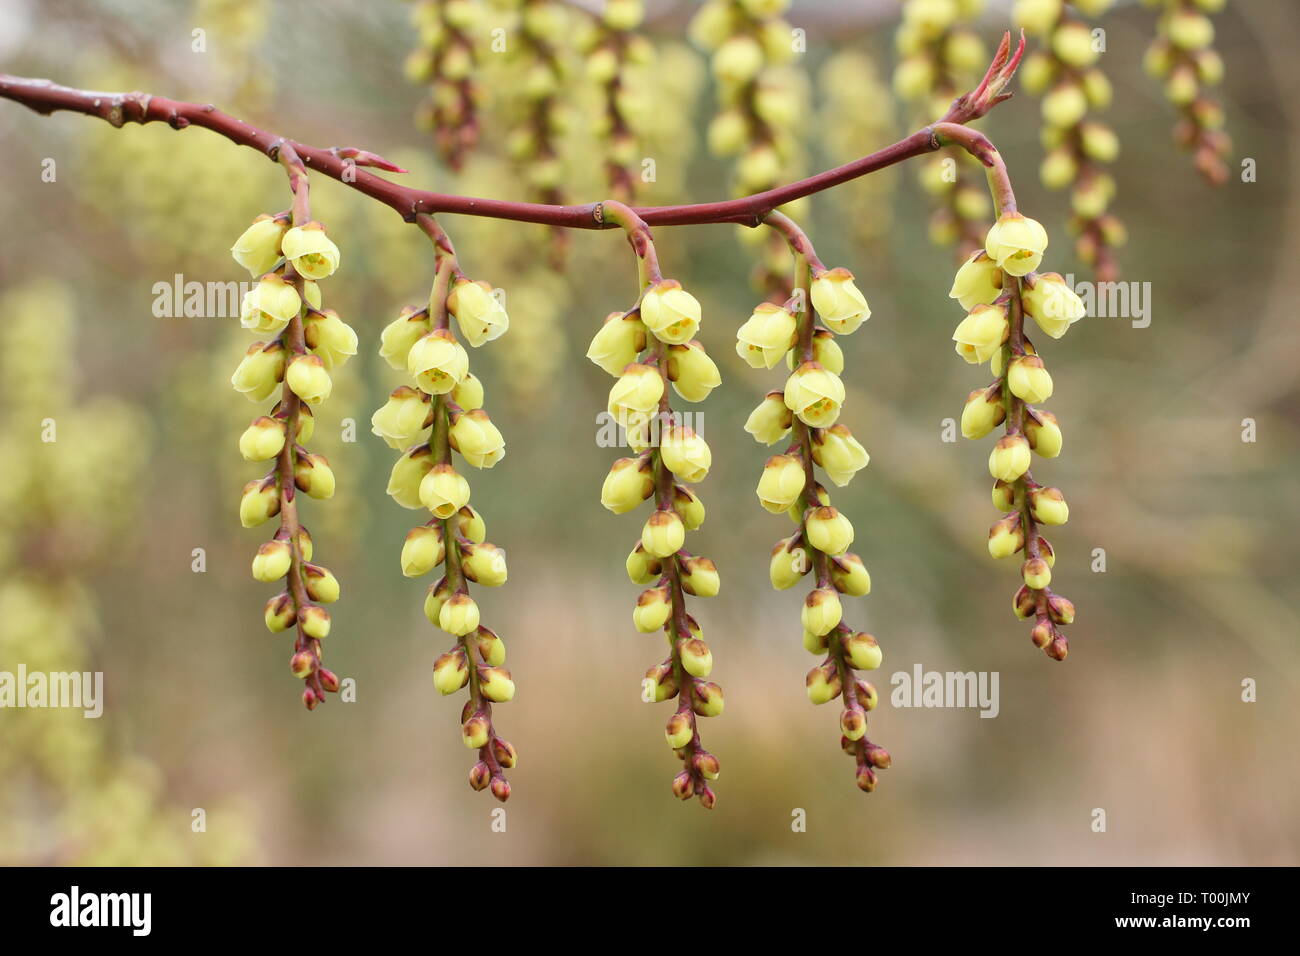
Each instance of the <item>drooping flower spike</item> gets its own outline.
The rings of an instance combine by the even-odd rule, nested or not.
[[[995,559],[1022,553],[1021,584],[1012,601],[1016,618],[1035,621],[1031,635],[1034,644],[1056,660],[1065,659],[1069,645],[1062,628],[1074,621],[1074,604],[1050,589],[1056,553],[1041,528],[1065,524],[1069,509],[1059,489],[1040,485],[1031,474],[1032,457],[1057,458],[1062,448],[1062,432],[1055,417],[1040,405],[1053,395],[1053,379],[1026,332],[1026,316],[1051,338],[1060,339],[1085,313],[1083,302],[1059,274],[1038,271],[1048,247],[1048,234],[1040,223],[1019,213],[1003,159],[979,135],[948,129],[940,123],[940,135],[954,135],[986,162],[991,190],[1000,209],[999,219],[987,233],[984,249],[971,256],[958,270],[949,294],[968,312],[953,334],[956,352],[969,364],[989,364],[995,381],[970,393],[960,419],[963,437],[980,440],[1002,425],[1004,430],[990,453],[987,466],[995,481],[992,493],[993,506],[1003,514],[989,529],[988,550]]]
[[[840,595],[863,596],[870,592],[871,579],[860,557],[848,550],[854,541],[854,526],[834,506],[816,471],[819,466],[837,487],[845,487],[870,460],[866,450],[839,419],[845,399],[843,357],[834,336],[850,334],[871,316],[869,305],[846,268],[825,269],[804,232],[788,217],[774,212],[764,220],[788,246],[795,259],[793,294],[784,304],[762,303],[738,333],[737,352],[754,368],[771,368],[783,356],[790,371],[783,390],[770,392],[749,417],[745,428],[760,443],[773,446],[789,436],[789,446],[767,460],[756,489],[761,507],[774,514],[787,514],[797,529],[773,546],[769,570],[772,587],[781,590],[792,588],[811,572],[813,581],[800,612],[804,647],[824,659],[805,676],[806,692],[814,705],[841,698],[841,748],[854,759],[857,786],[869,793],[877,784],[877,771],[891,766],[889,752],[866,738],[867,716],[879,700],[876,689],[856,672],[879,668],[883,654],[873,635],[856,630],[846,622]]]
[[[515,684],[505,662],[505,642],[485,625],[468,586],[500,587],[508,577],[504,550],[486,541],[484,518],[470,503],[470,484],[454,465],[455,454],[473,468],[491,468],[505,456],[504,438],[483,407],[484,389],[469,368],[469,355],[451,328],[452,319],[472,348],[501,336],[509,326],[507,313],[491,286],[463,275],[450,240],[431,217],[421,215],[416,222],[432,240],[436,251],[436,275],[426,308],[407,307],[382,333],[380,354],[390,366],[409,375],[409,384],[398,387],[372,417],[372,432],[401,453],[390,474],[388,492],[402,508],[427,510],[431,518],[408,532],[399,558],[403,575],[419,578],[442,566],[444,574],[427,588],[424,609],[430,623],[452,637],[453,645],[433,662],[433,684],[445,696],[467,688],[469,697],[461,713],[462,741],[478,754],[468,779],[474,790],[488,789],[503,803],[511,794],[505,773],[517,760],[515,748],[495,731],[491,705],[513,700]]]
[[[604,481],[600,502],[614,514],[628,514],[650,499],[654,505],[625,564],[631,582],[645,587],[633,610],[633,625],[639,632],[665,634],[668,655],[648,670],[642,684],[642,699],[652,703],[676,698],[678,706],[666,726],[666,739],[683,766],[672,782],[673,793],[683,801],[696,796],[705,808],[713,808],[717,797],[710,784],[720,773],[719,760],[702,746],[698,719],[720,715],[724,707],[723,689],[709,679],[714,659],[698,622],[687,611],[686,596],[709,597],[718,594],[721,579],[712,560],[685,551],[686,532],[698,529],[704,521],[705,507],[690,485],[705,479],[712,462],[711,452],[700,431],[672,409],[670,388],[687,401],[700,402],[721,382],[719,371],[694,336],[701,322],[700,303],[676,281],[662,278],[649,228],[627,207],[613,200],[601,204],[604,218],[623,227],[637,257],[641,291],[637,304],[625,313],[611,313],[593,339],[587,357],[615,378],[606,412],[619,424],[635,456],[617,459]]]
[[[338,676],[323,666],[323,640],[330,632],[330,615],[322,605],[338,600],[340,583],[328,569],[315,563],[313,539],[299,518],[297,491],[315,499],[329,499],[335,491],[335,475],[325,456],[307,451],[315,421],[313,409],[330,397],[333,375],[356,351],[357,335],[333,310],[323,310],[318,280],[331,275],[340,265],[340,251],[321,224],[310,218],[308,174],[293,148],[282,143],[277,156],[288,172],[294,197],[292,212],[258,217],[236,241],[230,252],[239,264],[261,278],[242,303],[241,325],[272,340],[253,343],[231,377],[232,386],[252,402],[267,402],[279,389],[281,397],[268,414],[257,417],[239,438],[239,449],[245,460],[274,462],[270,473],[245,485],[240,504],[240,522],[253,528],[277,516],[280,524],[272,540],[260,546],[251,566],[254,578],[265,583],[284,582],[284,590],[266,603],[263,620],[273,634],[293,629],[296,636],[290,665],[293,675],[304,681],[303,703],[312,710],[340,687]]]

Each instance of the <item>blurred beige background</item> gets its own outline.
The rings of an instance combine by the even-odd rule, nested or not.
[[[396,556],[413,518],[383,494],[392,454],[369,430],[369,416],[398,381],[376,356],[379,331],[402,307],[425,296],[433,268],[419,233],[334,182],[317,183],[312,198],[344,256],[327,296],[363,337],[317,427],[340,482],[336,500],[306,505],[318,557],[344,584],[328,643],[329,665],[357,683],[357,700],[305,712],[286,666],[290,644],[261,625],[266,589],[246,572],[261,534],[238,527],[238,489],[257,469],[240,461],[235,440],[253,410],[226,382],[249,339],[233,319],[154,318],[154,282],[243,278],[226,251],[249,219],[287,204],[280,170],[202,130],[122,129],[66,113],[47,119],[0,101],[7,184],[0,200],[0,291],[8,311],[72,323],[62,340],[36,333],[5,369],[39,367],[45,391],[9,395],[5,469],[42,485],[50,464],[35,435],[49,406],[93,436],[103,400],[128,416],[113,431],[139,455],[59,440],[69,488],[129,469],[127,486],[77,512],[52,493],[5,524],[10,575],[76,587],[88,612],[74,621],[51,611],[8,619],[0,670],[38,659],[57,631],[68,660],[106,673],[105,718],[79,722],[50,711],[0,711],[0,861],[456,864],[1294,864],[1300,861],[1297,549],[1300,194],[1297,190],[1297,12],[1287,3],[1231,2],[1217,23],[1234,160],[1256,159],[1258,181],[1207,188],[1171,143],[1172,112],[1137,64],[1151,30],[1150,11],[1126,4],[1106,18],[1115,102],[1109,117],[1123,140],[1116,211],[1129,226],[1124,278],[1151,284],[1151,326],[1089,317],[1062,340],[1043,342],[1067,445],[1036,477],[1066,491],[1073,520],[1056,534],[1055,586],[1079,607],[1067,663],[1048,661],[1009,612],[1016,569],[987,559],[987,443],[943,443],[940,428],[982,378],[952,354],[951,254],[926,240],[926,200],[906,174],[877,200],[893,224],[881,241],[858,242],[835,192],[817,198],[809,228],[824,261],[854,270],[875,314],[845,345],[846,422],[872,454],[872,465],[835,499],[854,522],[875,589],[847,612],[885,647],[871,736],[895,755],[875,794],[859,794],[837,743],[834,708],[807,704],[796,593],[769,590],[767,549],[788,527],[756,506],[753,488],[766,453],[740,430],[748,411],[779,377],[750,370],[733,355],[733,332],[759,299],[748,287],[749,255],[726,226],[658,230],[663,264],[704,302],[702,338],[725,378],[704,409],[716,466],[698,490],[710,514],[694,545],[720,565],[723,594],[692,605],[710,640],[728,709],[703,730],[723,766],[716,811],[676,803],[668,789],[676,765],[661,736],[668,708],[640,703],[637,684],[659,647],[630,627],[636,590],[621,569],[640,520],[607,514],[597,499],[612,453],[592,440],[609,380],[582,355],[599,320],[635,293],[633,264],[617,234],[574,234],[565,278],[573,304],[528,332],[529,298],[547,290],[500,251],[522,235],[544,256],[545,230],[443,217],[468,272],[506,288],[515,328],[471,357],[510,452],[494,471],[468,474],[491,539],[509,552],[507,587],[476,592],[487,623],[506,639],[519,695],[496,711],[500,729],[520,750],[504,834],[490,830],[495,802],[465,786],[470,756],[457,737],[459,702],[437,696],[429,672],[444,642],[421,615],[424,584],[401,577]],[[440,166],[410,118],[421,93],[399,78],[410,40],[402,3],[281,2],[232,77],[241,27],[205,57],[190,52],[191,30],[214,15],[176,3],[0,2],[0,50],[6,70],[96,89],[143,88],[179,98],[239,104],[249,119],[315,145],[362,145],[412,168],[412,184],[517,198],[493,129],[460,178]],[[1083,275],[1064,232],[1063,198],[1038,186],[1038,103],[1019,96],[984,124],[1007,158],[1024,210],[1050,228],[1049,268]],[[925,669],[1000,673],[1000,711],[894,709],[888,702],[890,673]],[[724,196],[724,168],[699,148],[640,198],[646,204]],[[810,70],[837,44],[866,48],[888,74],[892,25],[872,6],[853,29],[809,34]],[[707,119],[714,104],[705,82],[696,100],[662,104]],[[980,31],[992,41],[1006,25],[1006,7],[991,4]],[[54,529],[74,544],[52,554],[29,547]],[[649,35],[680,44],[680,18],[666,16]],[[357,443],[338,441],[340,418],[357,420]],[[812,166],[831,164],[810,127]],[[192,809],[208,810],[207,832],[191,832]],[[35,281],[63,290],[30,304]],[[40,181],[44,158],[57,160],[57,182]],[[192,549],[206,549],[207,572],[191,571]],[[1241,702],[1244,679],[1258,682],[1258,702]],[[1243,418],[1256,420],[1258,441],[1241,441]],[[807,811],[807,833],[791,832],[795,808]],[[1089,570],[1095,548],[1106,550],[1106,573]],[[1092,832],[1093,809],[1106,810],[1107,832]]]

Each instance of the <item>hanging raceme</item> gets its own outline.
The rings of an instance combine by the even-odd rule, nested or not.
[[[477,106],[481,93],[474,78],[478,58],[473,34],[482,27],[481,11],[475,0],[421,0],[411,8],[411,23],[415,27],[419,46],[408,55],[405,65],[406,76],[412,83],[428,84],[429,98],[420,105],[416,120],[418,126],[433,133],[439,153],[455,170],[461,167],[467,155],[477,144],[480,132]]]
[[[1047,188],[1056,190],[1071,187],[1071,231],[1076,234],[1075,252],[1092,269],[1098,281],[1107,282],[1118,278],[1119,268],[1113,251],[1127,239],[1124,225],[1109,209],[1114,196],[1115,180],[1104,168],[1119,156],[1119,136],[1093,114],[1108,107],[1112,98],[1111,84],[1098,64],[1102,51],[1099,35],[1083,20],[1074,16],[1061,1],[1023,0],[1012,9],[1017,25],[1043,38],[1044,48],[1026,57],[1021,84],[1031,94],[1042,95],[1043,143],[1047,152],[1040,166],[1040,178]],[[1105,12],[1112,0],[1075,1],[1080,12],[1095,17]]]
[[[770,213],[764,220],[787,243],[796,263],[792,295],[783,305],[762,302],[737,333],[737,353],[754,369],[770,369],[784,359],[790,373],[782,390],[771,391],[750,415],[745,427],[758,443],[771,446],[790,436],[790,445],[766,462],[756,490],[761,507],[774,514],[788,514],[797,529],[773,547],[769,572],[774,589],[791,589],[811,570],[814,582],[803,603],[801,615],[804,649],[825,659],[806,674],[806,690],[811,703],[820,704],[842,697],[840,723],[842,750],[855,759],[857,786],[868,793],[877,785],[876,770],[890,767],[889,752],[866,738],[867,714],[879,701],[875,687],[857,677],[856,670],[876,670],[883,656],[874,636],[853,630],[845,621],[840,595],[863,596],[870,592],[871,579],[860,557],[848,550],[854,539],[853,525],[832,504],[828,490],[816,480],[819,466],[837,487],[845,487],[870,459],[865,449],[838,419],[846,394],[841,381],[845,358],[834,336],[850,334],[870,317],[870,308],[848,269],[826,269],[803,230],[782,213]]]
[[[668,647],[667,657],[647,670],[641,693],[645,701],[679,700],[665,731],[668,743],[684,766],[671,783],[674,794],[684,801],[695,795],[706,808],[713,808],[717,797],[708,783],[719,776],[719,760],[702,746],[697,718],[717,716],[724,706],[722,689],[709,679],[714,659],[697,621],[686,610],[685,595],[712,597],[719,592],[720,578],[713,561],[684,550],[686,532],[698,529],[705,519],[705,506],[689,485],[704,480],[711,464],[711,450],[698,430],[677,417],[671,405],[669,386],[688,402],[702,402],[721,380],[717,367],[694,336],[702,320],[699,302],[675,281],[662,277],[649,227],[627,207],[613,200],[601,205],[603,218],[623,227],[637,257],[641,294],[630,310],[610,314],[590,344],[587,357],[616,379],[609,396],[608,413],[619,424],[636,456],[616,460],[602,486],[601,503],[614,514],[626,514],[651,498],[655,506],[625,564],[632,583],[649,586],[637,598],[632,623],[640,633],[664,633]]]
[[[1036,272],[1049,242],[1044,226],[1019,212],[1005,165],[996,150],[982,137],[967,128],[936,124],[935,135],[969,145],[988,165],[988,179],[1000,216],[985,238],[985,247],[959,268],[950,293],[968,313],[952,334],[957,354],[971,364],[988,363],[995,378],[991,384],[970,393],[961,417],[961,433],[968,439],[984,438],[1001,424],[1005,431],[990,454],[987,467],[995,480],[991,500],[1003,516],[989,528],[988,550],[995,559],[1023,553],[1022,585],[1013,597],[1013,610],[1019,620],[1035,619],[1031,635],[1034,644],[1056,660],[1065,660],[1069,643],[1060,628],[1074,622],[1074,604],[1050,589],[1056,553],[1040,528],[1065,524],[1069,510],[1060,489],[1038,485],[1030,471],[1033,455],[1055,459],[1062,449],[1062,433],[1055,416],[1040,406],[1053,394],[1052,378],[1023,327],[1027,315],[1049,336],[1059,340],[1086,312],[1081,300],[1058,273]]]
[[[432,517],[408,533],[400,555],[402,574],[418,578],[441,566],[445,573],[428,588],[423,609],[429,622],[454,638],[453,646],[434,661],[433,680],[440,693],[448,696],[468,686],[469,696],[461,715],[463,743],[479,755],[468,777],[474,790],[488,789],[504,803],[511,788],[503,772],[516,764],[516,749],[494,730],[492,704],[513,700],[516,685],[505,666],[505,643],[481,621],[480,610],[469,592],[469,583],[495,588],[507,582],[505,551],[486,540],[485,520],[470,504],[470,485],[454,466],[454,453],[474,468],[491,468],[505,456],[504,439],[483,408],[483,384],[469,370],[468,354],[449,325],[453,317],[462,336],[474,348],[505,334],[509,316],[489,283],[472,280],[461,270],[451,241],[430,215],[419,215],[415,221],[434,243],[436,266],[435,278],[426,308],[407,307],[382,333],[380,355],[394,368],[410,375],[411,385],[398,387],[372,418],[372,431],[402,455],[392,468],[387,491],[399,505],[412,510],[427,509]]]
[[[269,413],[254,420],[240,437],[239,449],[246,461],[274,461],[272,471],[244,486],[239,515],[244,527],[255,527],[278,515],[281,523],[272,540],[260,546],[251,566],[254,578],[267,583],[285,580],[285,590],[267,602],[264,618],[273,634],[294,628],[296,637],[290,670],[305,683],[303,703],[312,710],[340,686],[336,674],[322,666],[322,640],[330,633],[330,615],[322,605],[339,599],[340,584],[329,570],[313,562],[314,541],[298,515],[298,490],[315,499],[328,499],[334,494],[335,476],[324,456],[307,451],[315,421],[313,409],[330,396],[332,373],[356,353],[357,335],[333,310],[323,308],[318,281],[334,274],[341,254],[320,223],[311,219],[308,178],[303,163],[289,143],[279,143],[276,152],[289,175],[293,198],[291,212],[259,217],[236,241],[231,254],[259,283],[244,296],[241,313],[242,327],[274,339],[253,343],[231,378],[234,388],[253,402],[265,402],[279,389],[281,396]]]
[[[1222,12],[1227,0],[1146,0],[1161,10],[1157,25],[1157,35],[1146,51],[1144,66],[1151,76],[1164,81],[1164,95],[1181,113],[1174,132],[1176,143],[1193,154],[1194,164],[1205,179],[1215,185],[1223,185],[1229,173],[1223,159],[1231,152],[1231,141],[1223,129],[1224,115],[1222,106],[1208,95],[1208,89],[1221,83],[1224,73],[1223,59],[1212,46],[1215,36],[1214,24],[1206,14]]]
[[[606,180],[612,196],[617,200],[630,201],[636,189],[637,176],[633,173],[639,157],[639,129],[646,125],[647,113],[653,112],[653,97],[647,94],[645,72],[653,68],[656,58],[654,44],[634,32],[644,18],[643,0],[607,0],[580,35],[578,45],[585,58],[586,76],[601,87],[604,111],[596,122],[596,131],[603,146]]]
[[[925,122],[945,114],[953,98],[975,78],[986,61],[985,45],[972,26],[983,10],[984,0],[903,0],[901,21],[894,39],[900,58],[893,75],[893,90],[907,105],[915,122]],[[979,246],[991,215],[989,200],[973,169],[975,162],[963,149],[943,150],[918,165],[918,179],[931,198],[935,210],[929,224],[930,240],[938,246],[955,246],[958,257],[968,256]]]

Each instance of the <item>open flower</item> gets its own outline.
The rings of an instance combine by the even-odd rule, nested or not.
[[[472,347],[477,347],[504,334],[508,328],[508,314],[487,282],[475,282],[462,278],[456,282],[447,300],[448,309],[456,319],[463,334]]]
[[[420,388],[431,394],[444,394],[451,391],[468,373],[468,355],[448,329],[436,329],[419,339],[408,352],[407,370],[416,378]]]
[[[1014,276],[1023,276],[1037,268],[1048,245],[1048,237],[1045,229],[1040,223],[1017,212],[1004,212],[986,234],[985,249],[989,257],[1002,269]]]
[[[281,249],[285,257],[290,260],[296,272],[308,279],[317,280],[328,277],[338,268],[340,257],[339,248],[328,237],[322,224],[314,220],[301,226],[295,226],[286,232],[281,242]]]
[[[701,320],[701,308],[699,302],[682,288],[680,283],[675,280],[661,280],[644,293],[640,306],[640,315],[643,323],[660,340],[670,344],[682,344],[694,337]]]
[[[1009,323],[1006,308],[996,305],[977,305],[959,324],[952,335],[956,352],[971,364],[983,363],[993,358],[1009,335]]]
[[[753,368],[773,368],[794,344],[796,320],[789,311],[771,303],[762,303],[754,311],[751,316],[737,331],[736,353]]]
[[[1082,300],[1058,273],[1044,273],[1036,276],[1031,287],[1027,282],[1022,294],[1023,308],[1050,337],[1060,339],[1072,324],[1085,316],[1086,310]]]
[[[829,427],[837,419],[845,397],[843,382],[836,375],[815,362],[805,362],[798,367],[787,381],[783,394],[785,404],[806,424],[815,428]]]
[[[277,334],[284,329],[301,308],[301,298],[293,284],[277,274],[271,273],[262,277],[258,284],[247,292],[242,300],[241,315],[241,327],[258,333]]]
[[[813,434],[812,451],[815,462],[823,467],[833,482],[840,487],[848,485],[855,473],[868,465],[870,459],[867,451],[854,437],[848,428],[841,423]]]

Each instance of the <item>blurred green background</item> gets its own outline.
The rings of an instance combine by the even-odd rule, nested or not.
[[[1207,187],[1171,142],[1172,111],[1139,67],[1152,13],[1126,3],[1104,18],[1122,156],[1113,169],[1130,242],[1120,253],[1125,279],[1151,283],[1152,324],[1089,317],[1062,340],[1042,342],[1067,443],[1035,476],[1066,491],[1073,520],[1056,534],[1055,586],[1078,606],[1067,663],[1048,661],[1009,612],[1016,568],[987,558],[987,442],[942,442],[941,428],[984,377],[952,354],[951,252],[927,241],[928,203],[911,174],[889,174],[865,207],[820,194],[807,225],[824,261],[852,269],[874,308],[871,322],[845,340],[848,423],[873,461],[834,501],[853,521],[875,589],[846,612],[885,647],[871,736],[895,755],[875,794],[860,794],[837,744],[836,709],[807,704],[797,594],[768,588],[768,548],[789,526],[758,508],[753,489],[767,453],[741,430],[748,411],[781,376],[749,370],[733,353],[734,331],[760,299],[747,283],[753,256],[724,225],[657,230],[663,265],[704,303],[702,339],[725,379],[703,408],[715,466],[699,490],[710,517],[691,542],[722,569],[723,594],[691,605],[709,637],[728,708],[702,732],[724,767],[713,813],[670,796],[674,760],[661,738],[668,708],[639,701],[639,680],[660,650],[629,622],[636,591],[621,568],[641,521],[601,509],[599,487],[614,453],[593,441],[610,380],[582,355],[602,316],[632,303],[636,273],[619,235],[574,233],[561,282],[547,274],[545,229],[442,216],[468,273],[507,289],[512,332],[470,356],[509,451],[497,469],[468,474],[491,540],[509,552],[507,587],[476,591],[486,622],[506,640],[519,695],[496,718],[520,754],[504,834],[491,831],[495,802],[465,785],[470,759],[456,728],[460,703],[433,691],[430,665],[446,643],[421,614],[424,584],[401,577],[396,557],[414,519],[383,494],[393,454],[369,432],[369,415],[400,380],[377,356],[379,329],[427,291],[433,268],[425,240],[393,213],[333,182],[315,182],[313,204],[344,256],[325,296],[363,339],[318,416],[317,441],[340,480],[335,500],[305,505],[318,556],[342,580],[327,664],[356,683],[357,699],[306,712],[287,666],[290,644],[262,627],[263,587],[246,570],[262,534],[238,527],[238,490],[258,469],[240,461],[235,440],[254,410],[227,382],[250,338],[233,319],[154,317],[154,282],[244,279],[226,251],[248,220],[288,205],[277,167],[204,131],[109,125],[64,113],[47,119],[0,101],[7,185],[0,193],[5,497],[0,665],[104,670],[108,704],[99,722],[55,710],[0,711],[0,862],[516,864],[1293,864],[1300,862],[1297,548],[1300,192],[1297,187],[1297,11],[1289,3],[1231,2],[1217,21],[1234,174],[1222,189]],[[2,0],[0,46],[5,71],[96,89],[141,89],[219,105],[302,142],[370,148],[412,169],[402,180],[434,189],[519,199],[489,98],[481,146],[459,175],[442,166],[411,118],[422,93],[400,77],[412,41],[403,4],[305,0],[261,4]],[[1006,156],[1023,208],[1053,235],[1044,267],[1085,276],[1069,249],[1063,197],[1038,186],[1038,103],[1017,96],[982,124]],[[891,4],[795,3],[792,20],[809,15],[809,75],[837,49],[863,50],[886,78],[893,64]],[[1000,714],[892,708],[888,676],[920,663],[928,670],[1000,672]],[[727,165],[679,142],[637,202],[655,204],[726,196]],[[702,61],[657,104],[697,138],[715,107]],[[647,34],[686,65],[685,3],[654,4]],[[810,167],[832,165],[825,128],[806,127]],[[1007,25],[1007,5],[991,3],[978,28],[991,44]],[[599,181],[577,163],[570,184],[575,200],[600,198]],[[880,101],[875,123],[904,131],[896,103]],[[38,440],[47,414],[66,424],[54,446]],[[208,29],[208,53],[191,52],[193,28]],[[1245,157],[1257,161],[1257,182],[1235,174]],[[356,420],[356,443],[339,440],[342,419]],[[192,832],[192,809],[207,810],[207,832]],[[1258,702],[1241,702],[1244,679],[1258,682]],[[854,216],[888,225],[872,240]],[[193,548],[206,549],[206,572],[191,571]],[[807,811],[807,832],[791,832],[795,808]],[[1257,422],[1257,442],[1241,441],[1244,418]],[[56,160],[57,181],[41,181],[43,159]],[[1092,832],[1094,808],[1106,810],[1107,832]]]

